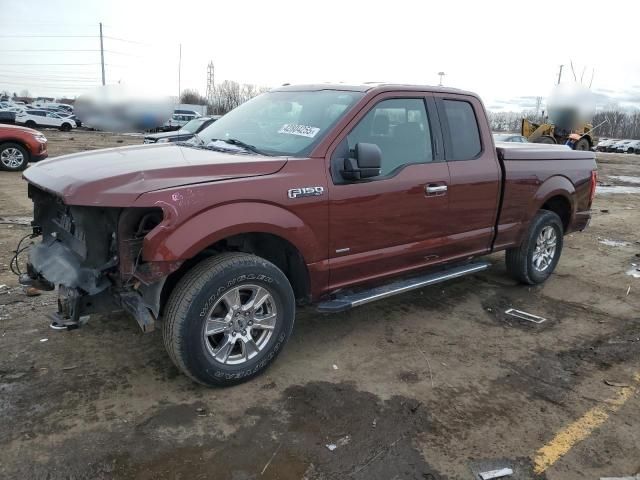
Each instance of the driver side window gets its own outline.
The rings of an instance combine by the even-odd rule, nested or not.
[[[376,144],[382,152],[381,175],[386,175],[408,164],[429,162],[433,160],[431,135],[424,99],[405,98],[407,99],[392,99],[381,101],[371,110],[367,114],[347,136],[348,147],[352,156],[357,143],[369,143]]]

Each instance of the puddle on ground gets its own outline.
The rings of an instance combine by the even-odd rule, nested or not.
[[[630,243],[625,241],[621,241],[608,239],[599,239],[598,242],[604,245],[610,246],[613,247],[622,247],[630,245]]]
[[[636,184],[640,184],[640,177],[633,176],[619,175],[611,175],[607,178],[622,182]]]
[[[33,220],[32,217],[20,216],[9,216],[5,217],[0,217],[0,224],[7,224],[26,225],[30,225],[32,220]]]
[[[640,186],[636,187],[637,186],[596,186],[596,194],[606,195],[609,194],[640,194]]]
[[[626,274],[631,276],[635,278],[640,278],[640,267],[636,266],[638,265],[633,264],[631,268],[628,270],[627,270]]]

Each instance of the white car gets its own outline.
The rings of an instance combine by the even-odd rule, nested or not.
[[[171,118],[165,122],[162,129],[171,131],[180,129],[193,119],[201,117],[200,113],[190,110],[176,109],[173,113]]]
[[[77,126],[75,121],[50,111],[42,110],[27,109],[16,113],[15,123],[23,124],[30,128],[36,128],[37,126],[56,127],[63,131],[68,131]]]

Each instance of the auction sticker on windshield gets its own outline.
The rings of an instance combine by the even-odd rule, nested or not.
[[[302,125],[292,124],[284,124],[278,132],[278,133],[302,136],[312,138],[316,136],[320,129],[320,128]]]

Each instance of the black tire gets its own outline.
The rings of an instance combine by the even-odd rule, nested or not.
[[[533,143],[550,144],[555,144],[557,143],[553,137],[546,135],[540,137]]]
[[[196,382],[209,386],[228,386],[244,382],[262,373],[275,359],[286,343],[293,329],[295,314],[295,298],[290,284],[283,272],[270,262],[255,255],[240,253],[224,253],[202,261],[185,274],[178,283],[168,299],[162,327],[165,347],[174,364],[184,373]],[[236,365],[223,363],[214,358],[216,346],[215,336],[206,337],[204,331],[211,309],[219,305],[225,306],[222,296],[241,286],[257,286],[266,290],[271,296],[268,301],[277,313],[271,335],[266,340],[259,351],[252,350],[253,356]],[[246,344],[240,335],[227,354],[229,360],[236,346],[246,352]],[[247,325],[242,333],[251,336],[261,331]],[[223,338],[220,342],[230,339],[232,334],[225,329],[225,333],[219,333]],[[240,315],[240,323],[245,319]]]
[[[37,125],[35,121],[31,120],[27,120],[25,124],[26,127],[31,128],[35,128]]]
[[[65,122],[60,126],[60,130],[64,132],[66,132],[70,131],[72,127],[71,126],[70,124]]]
[[[29,152],[21,145],[16,143],[9,142],[7,143],[0,144],[0,169],[7,171],[21,171],[27,168],[30,158]],[[12,159],[8,156],[13,148],[13,152],[17,151],[22,156],[22,160],[16,164],[16,156],[11,154]]]
[[[533,219],[530,225],[526,236],[519,247],[508,249],[506,251],[506,265],[508,274],[513,278],[522,283],[532,285],[544,282],[551,274],[554,270],[559,260],[562,251],[563,243],[563,235],[564,231],[562,222],[559,216],[553,212],[545,210],[540,210]],[[555,232],[556,238],[556,244],[555,251],[549,264],[544,270],[540,270],[534,264],[534,253],[536,249],[536,244],[540,234],[545,227],[552,227]]]
[[[590,144],[588,139],[586,138],[580,138],[574,145],[574,150],[582,151],[586,151],[590,150]]]

